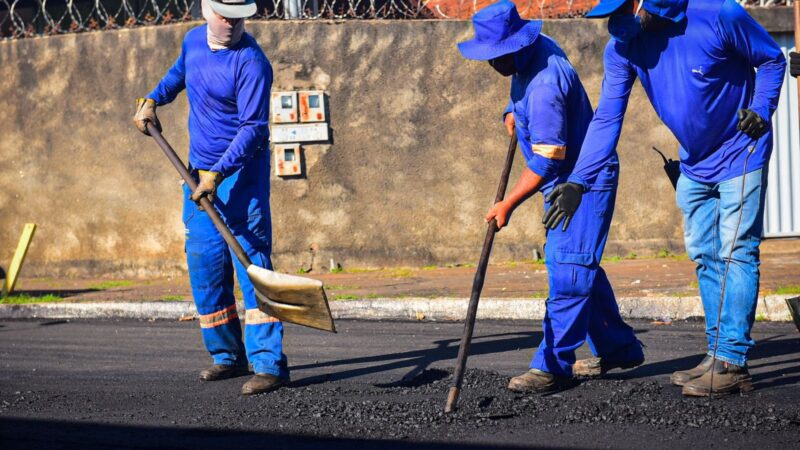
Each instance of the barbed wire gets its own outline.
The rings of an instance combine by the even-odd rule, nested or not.
[[[10,39],[124,28],[173,23],[201,19],[199,0],[0,0],[0,39]],[[477,10],[497,0],[257,0],[258,14],[250,20],[334,20],[357,19],[465,19],[471,17]],[[521,15],[526,18],[557,18],[580,17],[599,0],[514,0]],[[764,6],[791,5],[793,0],[743,0],[739,2],[748,6]]]

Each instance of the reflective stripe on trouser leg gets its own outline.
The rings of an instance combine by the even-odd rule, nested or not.
[[[238,261],[235,261],[237,278],[242,291],[246,310],[245,327],[245,346],[248,359],[256,373],[266,373],[285,378],[289,376],[287,359],[283,352],[282,342],[283,334],[283,324],[275,318],[269,316],[259,310],[254,288],[245,270]],[[271,270],[272,266],[269,256],[270,248],[270,241],[267,237],[270,233],[270,226],[269,219],[262,216],[253,216],[248,220],[247,227],[234,230],[237,238],[254,264]]]
[[[186,229],[186,253],[193,296],[200,319],[201,330],[205,346],[211,355],[215,364],[233,365],[246,363],[240,322],[236,310],[233,292],[233,269],[228,248],[206,213],[198,210],[194,202],[189,199],[189,189],[184,186],[184,211],[183,216]]]

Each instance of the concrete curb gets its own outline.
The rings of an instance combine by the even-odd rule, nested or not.
[[[134,319],[145,320],[158,319],[177,320],[181,318],[196,318],[196,310],[191,302],[108,302],[104,303],[51,303],[12,305],[0,305],[0,319]],[[467,298],[378,298],[373,299],[338,301],[331,302],[332,313],[335,319],[464,321],[468,302]],[[617,299],[623,318],[665,320],[678,320],[704,316],[700,297],[646,297],[636,298],[629,297]],[[545,312],[545,299],[505,298],[486,298],[481,300],[478,311],[478,319],[521,320],[542,320]],[[792,321],[785,299],[794,295],[772,295],[759,298],[756,315],[758,320],[771,321]]]

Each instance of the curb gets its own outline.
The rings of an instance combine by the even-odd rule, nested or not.
[[[0,319],[102,319],[175,320],[196,318],[196,312],[193,302],[94,302],[90,303],[52,303],[9,305],[0,305]],[[465,320],[468,298],[378,298],[374,299],[330,301],[331,312],[335,319],[461,321]],[[645,319],[665,321],[680,320],[704,316],[700,297],[628,297],[617,299],[622,317],[628,319]],[[485,298],[480,301],[477,317],[484,320],[541,320],[545,313],[545,299],[517,298]],[[757,320],[785,322],[793,320],[784,299],[795,297],[791,295],[770,295],[765,297],[759,297],[756,314]]]

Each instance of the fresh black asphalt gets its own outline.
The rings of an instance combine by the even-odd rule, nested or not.
[[[646,347],[647,363],[635,370],[610,374],[606,379],[585,381],[570,389],[547,396],[514,394],[504,389],[509,377],[524,372],[542,332],[537,324],[520,322],[478,322],[459,410],[449,416],[442,412],[462,327],[459,323],[338,321],[338,335],[291,326],[287,327],[286,342],[293,382],[290,388],[254,397],[241,397],[238,390],[246,378],[204,383],[197,380],[198,370],[211,363],[201,344],[197,322],[71,321],[0,321],[0,448],[230,448],[309,449],[418,448],[422,449],[603,448],[800,448],[800,334],[791,324],[757,323],[753,335],[759,342],[750,363],[756,391],[710,400],[685,398],[667,381],[672,371],[693,366],[700,360],[704,339],[700,322],[685,322],[668,325],[633,323]]]

